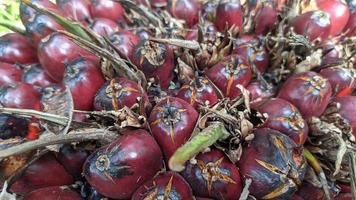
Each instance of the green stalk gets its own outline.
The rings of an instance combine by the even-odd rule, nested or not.
[[[221,122],[219,122],[211,125],[204,129],[200,132],[195,135],[187,142],[182,146],[176,150],[176,151],[169,160],[168,164],[170,169],[174,171],[180,171],[184,170],[184,166],[186,162],[204,150],[212,145],[219,140],[226,139],[230,135]]]

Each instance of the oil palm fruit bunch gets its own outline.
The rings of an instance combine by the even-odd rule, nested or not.
[[[352,199],[356,193],[356,90],[356,28],[355,24],[356,2],[352,0],[269,0],[263,1],[245,0],[150,0],[21,0],[18,8],[23,27],[0,21],[1,25],[14,31],[0,36],[0,181],[2,190],[0,198],[21,199],[64,199],[69,200],[90,199],[177,200],[212,199],[223,200],[270,199],[279,200]]]

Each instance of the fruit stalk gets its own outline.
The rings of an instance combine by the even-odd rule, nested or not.
[[[176,151],[170,159],[169,162],[169,168],[174,171],[183,171],[185,162],[192,158],[200,152],[204,151],[207,148],[212,145],[217,141],[225,138],[230,135],[229,134],[222,123],[218,121],[218,123],[213,124],[204,129],[200,132],[196,134],[187,142],[182,146],[176,150]]]

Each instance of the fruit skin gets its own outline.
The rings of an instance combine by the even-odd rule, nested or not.
[[[338,114],[349,123],[352,129],[353,135],[356,136],[356,117],[354,113],[356,112],[356,96],[345,96],[343,97],[336,97],[332,99],[332,103],[339,103],[340,105],[339,109],[338,110]]]
[[[258,108],[258,112],[268,114],[267,119],[263,126],[264,127],[274,129],[288,136],[298,145],[303,145],[307,139],[308,133],[308,126],[306,122],[302,117],[300,113],[296,107],[287,101],[279,98],[271,99]]]
[[[258,199],[289,199],[297,189],[304,177],[307,165],[302,153],[302,149],[296,146],[296,144],[287,136],[273,129],[264,128],[254,130],[255,137],[249,144],[244,146],[242,156],[238,163],[241,175],[245,180],[251,178],[252,182],[249,190],[251,195]]]
[[[22,70],[15,66],[7,63],[0,62],[0,86],[7,84],[13,84],[17,82],[20,82],[21,80],[22,72],[23,74]]]
[[[240,93],[240,89],[236,87],[239,84],[245,86],[250,82],[252,73],[250,67],[245,60],[245,59],[240,56],[236,55],[232,55],[221,61],[215,65],[206,72],[207,77],[221,90],[225,97],[229,97],[232,99],[236,98]]]
[[[341,33],[343,29],[346,25],[348,22],[350,16],[350,12],[348,6],[340,0],[322,0],[318,5],[319,10],[321,10],[329,14],[330,15],[331,25],[329,35],[331,36],[335,36]]]
[[[125,13],[123,8],[119,2],[116,2],[112,0],[91,0],[91,13],[94,19],[95,18],[106,18],[111,20],[117,23],[120,23],[125,22]]]
[[[157,200],[163,197],[167,197],[167,199],[186,200],[194,200],[192,190],[188,183],[178,174],[174,172],[167,172],[156,177],[142,185],[136,190],[131,199],[134,200],[144,200],[149,198],[153,200]]]
[[[3,85],[0,89],[0,105],[4,106],[5,107],[17,108],[30,109],[41,110],[40,95],[38,91],[33,87],[35,86],[25,83],[21,82],[17,82],[19,83]]]
[[[155,82],[159,84],[164,91],[168,88],[169,84],[173,77],[174,61],[174,57],[173,50],[170,46],[153,42],[146,40],[141,40],[135,47],[133,59],[131,60],[138,68],[138,69],[142,70],[145,75],[147,79],[153,78]]]
[[[267,70],[269,62],[269,56],[265,47],[259,42],[257,37],[253,35],[241,35],[236,41],[236,48],[234,49],[234,53],[238,55],[243,57],[246,60],[251,59],[251,62],[255,65],[256,69],[260,71],[260,72],[264,72]]]
[[[265,102],[275,95],[276,91],[276,89],[272,86],[265,86],[259,81],[253,81],[246,86],[246,88],[250,93],[250,104],[251,108],[256,109],[260,106]]]
[[[218,97],[216,92],[212,85],[211,84],[207,79],[202,77],[198,77],[191,81],[190,84],[183,85],[178,92],[177,97],[184,100],[189,103],[196,109],[198,109],[200,104],[201,105],[205,105],[208,101],[209,106],[213,105],[218,102]]]
[[[34,17],[37,13],[34,9],[21,2],[20,7],[20,17],[23,24],[26,25],[31,18],[35,18]],[[52,2],[48,0],[30,0],[32,3],[38,6],[40,6],[58,14],[63,15],[65,14],[61,12],[57,6],[57,5]]]
[[[346,33],[348,33],[345,35],[349,37],[356,36],[356,10],[354,10],[350,15],[348,22],[345,26],[344,31]]]
[[[97,150],[88,157],[83,167],[83,173],[88,183],[96,189],[100,193],[108,197],[116,199],[128,199],[138,187],[155,175],[162,167],[163,160],[161,151],[158,145],[152,136],[145,130],[140,129],[128,132],[108,145]]]
[[[191,186],[195,195],[203,197],[213,198],[219,200],[233,200],[238,199],[241,193],[242,189],[242,182],[240,178],[240,174],[237,167],[229,161],[228,157],[221,151],[216,149],[212,149],[211,151],[205,153],[201,153],[196,156],[197,164],[187,163],[186,168],[182,173],[183,176]],[[211,181],[209,184],[209,179]]]
[[[28,128],[29,120],[24,118],[18,117],[14,115],[4,113],[0,113],[0,139],[7,139],[12,138],[18,136],[22,137],[26,137],[28,130]]]
[[[4,62],[14,64],[26,64],[37,63],[38,61],[37,55],[35,49],[31,43],[31,41],[27,38],[18,33],[7,33],[0,37],[0,62]]]
[[[82,48],[77,45],[64,35],[60,33],[53,33],[41,41],[38,48],[38,54],[39,60],[43,68],[48,75],[54,80],[58,82],[62,81],[64,76],[65,66],[68,63],[80,57],[83,57],[93,62],[98,66],[100,62],[99,58],[92,53]]]
[[[331,86],[333,90],[333,94],[338,94],[338,93],[346,88],[350,88],[352,93],[352,91],[356,89],[356,81],[355,83],[356,75],[356,70],[353,68],[348,68],[338,65],[339,66],[335,66],[322,69],[319,73],[329,81]]]
[[[122,31],[111,34],[109,38],[110,40],[113,44],[116,50],[117,50],[121,57],[132,60],[133,56],[134,56],[135,46],[139,43],[140,39],[140,37],[134,33],[130,31]]]
[[[156,104],[156,105],[151,112],[148,121],[150,125],[151,131],[153,136],[161,147],[167,161],[177,149],[187,141],[190,137],[193,131],[197,121],[198,117],[198,112],[188,103],[181,99],[174,97],[167,97]]]
[[[314,41],[315,39],[319,38],[322,40],[326,40],[329,35],[331,24],[330,18],[328,14],[322,11],[311,11],[304,13],[296,17],[292,20],[291,24],[295,33],[302,35],[305,35],[310,41]]]
[[[39,200],[37,199],[46,200],[52,200],[56,199],[65,200],[82,200],[82,199],[78,193],[71,190],[70,189],[62,188],[58,186],[53,186],[55,187],[49,187],[38,189],[29,193],[28,195],[27,193],[23,199],[24,200]]]
[[[62,165],[58,163],[53,154],[50,153],[43,156],[30,165],[20,177],[16,181],[9,190],[17,194],[22,195],[37,189],[52,186],[57,186],[68,185],[73,183],[73,179],[66,171]]]
[[[93,22],[90,27],[93,31],[102,36],[108,36],[114,33],[115,32],[119,31],[119,28],[117,24],[113,21],[109,19],[103,18],[96,18]]]
[[[57,155],[57,159],[62,165],[66,170],[69,173],[77,180],[82,178],[81,177],[82,167],[85,161],[89,154],[85,151],[78,148],[76,148],[69,144],[64,144],[60,149]]]
[[[54,82],[45,72],[43,68],[42,68],[40,64],[33,64],[26,67],[22,76],[22,81],[26,83],[31,84],[35,86],[44,87],[53,84]]]
[[[226,28],[224,27],[230,28],[234,26],[237,28],[241,29],[241,28],[243,24],[243,14],[242,7],[239,0],[225,0],[220,2],[216,9],[216,14],[214,24],[216,27],[218,31],[222,31]]]
[[[201,8],[201,4],[197,1],[183,0],[169,0],[168,3],[168,9],[172,16],[176,18],[181,19],[185,21],[187,27],[192,27],[198,23],[199,19],[199,12]]]
[[[65,30],[62,26],[49,16],[42,14],[36,14],[35,17],[30,19],[30,20],[25,26],[28,33],[35,46],[39,44],[41,40],[52,33],[57,31],[60,30]]]
[[[136,82],[129,80],[125,78],[116,78],[109,81],[106,81],[101,87],[97,93],[94,100],[94,110],[115,110],[113,98],[114,95],[116,97],[117,109],[120,109],[126,106],[126,107],[131,108],[134,104],[139,103],[138,98],[143,98],[143,103],[148,103],[148,96],[140,87]]]
[[[316,72],[309,71],[294,75],[288,78],[281,88],[279,92],[277,97],[284,99],[295,105],[302,114],[305,119],[307,119],[313,116],[317,117],[321,115],[324,111],[328,104],[332,93],[330,84],[328,80],[324,78]]]
[[[72,19],[83,24],[83,25],[87,25],[89,20],[92,18],[90,11],[90,1],[86,0],[56,0],[56,3],[61,10],[62,11],[68,16]]]
[[[278,22],[278,15],[277,6],[275,2],[271,0],[270,1],[266,1],[258,3],[259,5],[254,7],[254,10],[256,13],[254,17],[255,26],[254,29],[254,33],[258,35],[266,35],[271,28]]]
[[[63,81],[63,82],[70,90],[72,94],[75,109],[84,110],[92,110],[95,96],[100,87],[104,84],[105,80],[103,76],[99,67],[92,62],[80,56],[79,58],[67,64],[65,71],[65,75]]]

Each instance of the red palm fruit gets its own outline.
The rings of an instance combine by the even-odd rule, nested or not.
[[[215,21],[216,11],[218,4],[217,2],[211,1],[206,1],[202,6],[201,12],[201,16],[205,19],[210,22],[214,22]]]
[[[25,25],[27,31],[35,46],[39,44],[41,40],[52,33],[57,31],[60,30],[64,30],[64,28],[52,18],[46,15],[42,14],[36,14],[34,18],[31,18],[29,22]]]
[[[174,152],[190,138],[195,127],[198,117],[198,112],[188,103],[181,99],[173,97],[168,97],[158,102],[150,114],[148,121],[149,121],[152,134],[158,143],[161,147],[164,154],[167,160],[171,157]]]
[[[196,164],[188,163],[186,166],[186,168],[182,173],[183,176],[191,186],[195,195],[202,197],[213,198],[219,200],[232,200],[239,199],[242,189],[242,183],[238,169],[228,158],[222,151],[216,149],[212,149],[211,151],[205,153],[201,153],[196,156]]]
[[[147,79],[153,78],[155,82],[159,84],[163,90],[167,89],[173,77],[174,61],[174,57],[173,50],[170,46],[149,41],[150,40],[141,40],[135,47],[134,53],[133,57],[131,61],[141,70],[143,71]]]
[[[234,26],[235,27],[241,29],[241,28],[243,24],[243,14],[242,7],[239,0],[223,0],[219,2],[219,4],[216,9],[216,14],[214,24],[216,27],[218,31],[222,31],[226,28],[230,28]]]
[[[14,183],[9,190],[17,194],[22,195],[37,189],[46,187],[68,185],[73,183],[73,179],[66,171],[62,165],[57,161],[53,155],[49,153],[43,156],[30,165],[18,179]]]
[[[219,88],[226,97],[235,98],[240,94],[240,89],[236,86],[239,84],[245,86],[250,82],[251,78],[251,71],[250,67],[245,60],[245,59],[240,56],[236,55],[232,55],[221,61],[215,65],[206,72],[207,77]]]
[[[75,179],[80,179],[81,177],[82,167],[85,161],[88,156],[88,152],[85,151],[78,148],[76,148],[69,144],[64,144],[60,149],[58,155],[57,154],[57,159],[61,165],[65,168],[68,173],[72,175]]]
[[[0,62],[4,62],[14,64],[26,64],[37,63],[38,61],[37,55],[35,49],[31,43],[29,39],[18,33],[8,33],[0,37]]]
[[[44,70],[41,66],[40,64],[33,64],[26,67],[22,76],[22,81],[26,83],[31,84],[35,86],[43,87],[48,86],[54,83],[54,80],[47,75]]]
[[[111,20],[117,23],[120,23],[125,22],[125,13],[123,8],[120,3],[112,0],[91,0],[91,13],[94,19],[95,18],[106,18]]]
[[[0,62],[0,86],[7,84],[9,84],[19,82],[21,81],[21,77],[23,73],[22,70],[17,67],[17,66],[6,63]]]
[[[289,199],[301,184],[305,173],[307,164],[303,156],[303,150],[299,147],[287,136],[273,129],[264,128],[254,130],[255,137],[248,145],[244,146],[242,156],[238,163],[238,165],[241,174],[244,179],[250,179],[253,180],[249,189],[251,195],[258,199]]]
[[[199,197],[195,197],[196,200],[214,200],[210,198]]]
[[[94,110],[115,110],[120,109],[126,106],[126,107],[131,108],[134,104],[138,103],[142,100],[144,103],[148,103],[148,97],[147,95],[136,82],[129,80],[125,78],[115,78],[103,84],[103,85],[98,91],[94,100]]]
[[[187,200],[194,200],[192,190],[188,183],[178,174],[174,172],[166,172],[158,176],[147,182],[139,187],[135,192],[131,198],[131,200],[148,200],[146,199],[154,200],[164,199]]]
[[[57,199],[64,200],[82,200],[82,199],[78,193],[73,191],[68,188],[56,186],[52,186],[54,187],[49,187],[38,189],[29,193],[24,196],[23,200],[39,200],[37,199],[46,200],[53,200]]]
[[[66,67],[65,74],[63,81],[65,85],[69,88],[72,94],[75,109],[84,110],[92,110],[94,100],[96,93],[99,89],[105,82],[104,78],[99,67],[92,62],[84,58],[80,57],[72,62],[68,63]]]
[[[352,200],[353,198],[352,194],[350,193],[343,193],[339,194],[339,195],[335,197],[335,200]]]
[[[26,137],[28,130],[28,128],[29,120],[24,118],[18,117],[17,116],[4,113],[1,113],[0,116],[0,139],[4,139],[3,140],[16,137],[18,136],[22,137]]]
[[[58,82],[62,81],[64,76],[65,64],[71,62],[79,57],[83,57],[97,64],[100,62],[98,57],[92,53],[84,49],[77,45],[67,37],[65,35],[56,32],[43,39],[40,43],[38,47],[38,54],[39,60],[43,68],[48,75],[54,80]]]
[[[103,36],[108,36],[114,33],[115,32],[119,31],[119,27],[117,23],[109,19],[103,18],[96,18],[91,25],[90,28],[96,33]]]
[[[88,21],[93,17],[91,17],[90,8],[90,1],[86,0],[56,0],[56,2],[58,6],[61,10],[63,12],[72,19],[85,25],[87,25]]]
[[[303,200],[322,200],[326,199],[325,196],[324,192],[321,186],[319,187],[313,185],[306,181],[304,181],[299,189],[296,193],[296,195],[300,196]],[[335,198],[330,198],[333,199]]]
[[[31,18],[34,18],[37,13],[34,9],[21,2],[20,7],[20,18],[24,25],[26,25]],[[56,4],[55,4],[49,0],[30,0],[32,3],[36,5],[47,9],[58,14],[63,15],[65,14],[58,8]]]
[[[110,144],[99,149],[89,156],[83,167],[83,173],[88,183],[100,193],[108,197],[116,199],[126,199],[130,198],[135,190],[144,183],[151,178],[161,169],[163,161],[161,150],[152,136],[146,131],[141,129],[128,132]]]
[[[215,104],[218,100],[218,96],[215,90],[207,78],[199,77],[193,80],[188,84],[182,86],[179,91],[177,95],[177,97],[184,100],[197,109],[200,105],[208,105],[210,106]]]
[[[202,36],[206,39],[215,38],[216,36],[217,31],[214,25],[210,23],[205,23],[203,27],[202,26],[202,31],[204,35]],[[185,39],[188,40],[198,40],[198,26],[196,26],[191,30],[189,30],[185,36]]]
[[[329,35],[331,36],[335,36],[341,33],[344,28],[348,22],[350,16],[350,12],[348,7],[347,4],[342,2],[342,0],[323,0],[318,3],[318,9],[325,12],[329,14],[330,16],[331,25]]]
[[[351,193],[352,189],[350,184],[344,183],[340,183],[336,184],[340,187],[340,192],[343,193]]]
[[[296,194],[295,193],[292,197],[291,196],[289,200],[305,200],[303,198]]]
[[[317,117],[321,115],[324,111],[331,97],[331,87],[329,81],[317,73],[309,71],[294,75],[288,78],[286,82],[282,86],[278,93],[278,97],[286,100],[295,105],[302,114],[305,119],[309,118],[313,116]]]
[[[35,86],[25,83],[21,82],[17,82],[19,83],[3,85],[0,89],[0,105],[7,107],[17,108],[30,109],[41,110],[40,94],[39,93],[34,87]]]
[[[267,1],[265,1],[257,3],[257,5],[253,8],[255,12],[254,21],[255,22],[254,33],[258,35],[266,35],[269,31],[278,21],[278,9],[275,1],[271,0]]]
[[[250,59],[250,60],[260,72],[265,72],[268,66],[269,62],[269,56],[266,49],[263,45],[259,43],[258,38],[252,35],[244,35],[242,36],[236,40],[236,45],[237,45],[234,51],[234,53],[235,53],[241,56],[246,60]]]
[[[302,117],[300,113],[296,107],[287,101],[279,98],[275,98],[268,101],[258,108],[259,113],[265,113],[268,115],[267,120],[264,124],[264,127],[274,129],[279,131],[284,134],[288,136],[298,145],[302,145],[305,143],[308,133],[308,126],[306,122]]]
[[[325,68],[320,71],[320,74],[324,77],[329,81],[332,88],[334,94],[337,94],[346,88],[350,88],[352,93],[352,91],[356,88],[356,70],[353,68],[346,68],[342,66],[338,65],[339,66],[336,66]]]
[[[117,32],[109,36],[110,41],[111,41],[122,58],[129,59],[131,60],[133,58],[135,46],[139,43],[140,39],[140,37],[134,33],[130,31],[119,31],[121,32]]]
[[[265,86],[259,81],[256,81],[249,83],[246,88],[250,93],[250,104],[251,108],[257,109],[258,107],[275,95],[276,91],[274,87],[272,86]]]
[[[306,36],[310,41],[314,41],[315,39],[319,38],[322,40],[326,40],[329,35],[331,24],[330,17],[328,13],[321,11],[310,11],[305,13],[298,16],[292,20],[291,25],[292,26],[294,31],[298,34]]]
[[[171,13],[173,17],[184,20],[187,27],[192,27],[198,23],[199,21],[199,12],[201,9],[201,5],[199,1],[181,0],[169,0],[168,3],[168,9],[170,13]]]
[[[341,60],[344,55],[344,47],[340,44],[339,43],[338,39],[332,38],[326,41],[321,44],[321,47],[325,53],[324,53],[322,61],[321,66],[328,65],[333,65]]]
[[[351,126],[353,134],[354,135],[356,136],[356,117],[354,113],[356,112],[356,96],[345,96],[343,97],[336,97],[332,99],[333,104],[334,103],[338,103],[339,104],[338,111],[339,115]]]
[[[348,37],[356,36],[356,8],[350,15],[348,22],[345,26],[344,31]]]

